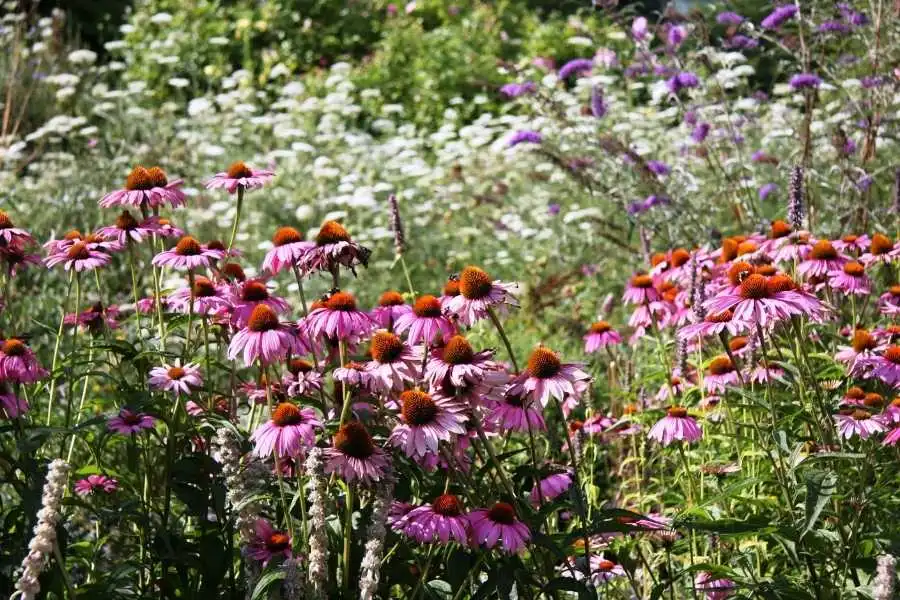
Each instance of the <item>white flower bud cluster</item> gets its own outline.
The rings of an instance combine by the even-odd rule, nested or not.
[[[223,427],[217,431],[217,443],[219,450],[219,461],[222,466],[222,474],[225,480],[226,490],[226,498],[229,506],[233,509],[241,504],[252,492],[251,482],[264,480],[265,475],[259,472],[262,467],[257,461],[242,464],[242,455],[237,434],[231,429]],[[256,502],[243,503],[237,514],[235,525],[239,533],[242,544],[247,544],[253,537],[254,525],[260,513],[260,508]]]
[[[311,488],[309,496],[309,513],[310,527],[308,575],[309,587],[308,597],[312,599],[324,599],[328,575],[328,544],[326,528],[326,512],[325,501],[327,492],[322,457],[322,449],[315,447],[310,450],[305,464],[306,473],[310,480]]]
[[[393,478],[387,478],[378,486],[373,506],[370,524],[368,530],[368,539],[365,545],[365,553],[361,563],[360,592],[360,600],[374,600],[378,586],[386,529],[387,514],[393,499]]]

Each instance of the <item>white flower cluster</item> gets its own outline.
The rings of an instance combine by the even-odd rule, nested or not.
[[[360,600],[374,600],[380,577],[380,570],[386,532],[386,521],[389,508],[393,499],[393,491],[394,483],[392,478],[385,478],[377,489],[367,534],[368,538],[365,547],[365,553],[361,563],[360,590]]]
[[[896,570],[896,558],[888,553],[877,557],[877,568],[876,575],[873,586],[873,600],[894,600],[895,596]]]
[[[309,586],[308,595],[309,599],[324,599],[326,586],[328,578],[328,544],[326,528],[326,512],[325,501],[327,492],[321,448],[315,447],[310,450],[305,464],[306,474],[310,481],[311,489],[309,495],[309,514],[310,526],[308,578]]]
[[[253,537],[255,523],[260,514],[260,506],[255,502],[244,502],[252,494],[252,480],[260,481],[265,479],[265,470],[259,462],[253,460],[243,465],[239,439],[236,433],[230,428],[222,427],[217,432],[216,442],[219,450],[219,461],[222,466],[222,474],[225,480],[227,502],[232,509],[237,506],[241,506],[236,517],[235,526],[239,533],[242,544],[246,545]]]
[[[31,600],[36,597],[40,590],[39,578],[43,565],[45,557],[52,553],[56,540],[56,528],[61,516],[60,509],[61,501],[65,488],[69,467],[67,463],[59,458],[50,463],[42,496],[42,507],[38,513],[38,522],[34,530],[34,535],[29,544],[29,552],[22,564],[22,572],[16,584],[17,596],[23,600]],[[65,565],[60,565],[60,569],[65,569]]]

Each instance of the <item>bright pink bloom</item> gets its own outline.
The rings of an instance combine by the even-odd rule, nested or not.
[[[370,315],[375,323],[381,328],[389,330],[393,330],[394,324],[398,317],[405,313],[410,311],[411,307],[405,303],[401,294],[395,291],[386,291],[380,297],[377,306],[370,311]]]
[[[59,264],[63,264],[66,271],[73,269],[77,272],[88,271],[104,266],[109,263],[111,259],[109,255],[99,251],[89,249],[86,243],[78,241],[72,244],[66,249],[52,254],[43,261],[47,267],[51,268]]]
[[[833,241],[832,244],[834,248],[841,252],[847,252],[860,253],[864,252],[869,248],[871,241],[870,237],[865,234],[861,235],[849,235],[845,236],[840,240]]]
[[[0,416],[7,419],[13,419],[25,413],[29,410],[29,406],[27,402],[24,398],[20,398],[11,393],[2,393],[0,396]]]
[[[197,275],[194,277],[193,294],[193,310],[194,314],[211,316],[226,313],[231,307],[231,303],[225,295],[226,291],[222,286],[218,286],[206,277]],[[191,307],[191,299],[192,291],[190,286],[185,286],[170,294],[166,300],[168,307],[177,312],[188,313]],[[150,307],[153,311],[153,299],[149,298]]]
[[[114,225],[102,228],[97,231],[97,234],[108,240],[114,240],[120,245],[124,246],[128,243],[132,242],[139,243],[145,239],[158,232],[159,228],[157,220],[152,219],[148,219],[140,223],[133,217],[129,211],[125,210],[116,220]]]
[[[518,307],[518,303],[512,293],[519,285],[515,283],[504,283],[498,280],[492,281],[487,273],[478,267],[468,266],[459,274],[459,295],[455,296],[448,301],[445,308],[446,313],[455,317],[465,325],[470,325],[488,316],[488,311],[493,308],[499,312],[505,311],[508,306]]]
[[[577,401],[587,389],[591,378],[578,364],[570,363],[562,363],[558,355],[550,349],[543,346],[539,346],[532,351],[525,370],[513,379],[508,388],[508,393],[512,395],[520,395],[527,394],[542,405],[546,406],[550,399],[554,398],[561,402]]]
[[[223,258],[225,254],[222,250],[210,249],[202,245],[193,237],[185,236],[180,239],[175,248],[161,252],[152,258],[152,264],[159,266],[165,266],[179,270],[194,270],[199,268],[210,267],[215,262]]]
[[[861,295],[866,296],[871,293],[871,281],[865,273],[865,268],[860,262],[852,261],[843,265],[842,270],[829,272],[828,277],[828,284],[831,288],[848,295]]]
[[[619,564],[605,558],[603,554],[591,554],[590,559],[590,577],[591,583],[594,587],[598,587],[617,577],[622,577],[626,575],[624,568]],[[558,567],[560,574],[565,577],[573,577],[578,581],[584,581],[585,575],[587,558],[583,556],[577,557],[567,557],[567,565]]]
[[[299,265],[307,252],[315,245],[311,242],[305,241],[297,230],[291,227],[282,227],[277,230],[272,238],[273,246],[266,254],[262,264],[262,269],[275,274],[286,268],[292,268]]]
[[[274,410],[270,420],[258,427],[251,436],[251,440],[255,442],[255,454],[263,459],[275,453],[279,457],[295,457],[300,455],[304,448],[315,444],[315,429],[321,428],[322,424],[313,409],[299,407],[289,402],[282,402]]]
[[[96,492],[102,492],[106,494],[110,494],[114,492],[118,489],[118,481],[105,475],[99,474],[94,474],[78,481],[74,485],[74,491],[78,494],[82,496],[92,495]]]
[[[720,393],[725,392],[727,387],[738,385],[740,382],[739,374],[730,358],[725,355],[721,355],[712,359],[708,366],[708,371],[703,380],[704,389],[709,393]]]
[[[856,435],[862,439],[866,439],[876,433],[884,432],[886,428],[878,417],[873,417],[868,411],[861,409],[856,409],[850,414],[838,414],[833,417],[839,433],[839,437],[849,439]]]
[[[599,321],[592,324],[588,332],[583,338],[585,342],[585,352],[590,353],[597,352],[602,348],[607,346],[620,344],[622,339],[619,333],[613,329],[609,323],[605,321]]]
[[[155,418],[146,414],[132,411],[126,408],[122,408],[116,417],[110,418],[107,423],[108,430],[125,435],[129,435],[139,433],[146,429],[152,429],[155,425]]]
[[[371,435],[361,423],[354,421],[350,421],[341,426],[333,438],[333,447],[325,449],[325,473],[336,473],[345,481],[349,483],[357,480],[364,485],[381,479],[390,468],[390,460],[384,451],[374,445]]]
[[[120,325],[118,319],[120,312],[118,306],[112,305],[104,307],[99,301],[89,308],[77,314],[72,313],[64,315],[64,323],[67,325],[79,325],[93,334],[102,334],[104,331],[118,329]]]
[[[867,378],[876,378],[893,387],[900,387],[900,345],[891,345],[884,349],[881,354],[867,360],[865,366],[870,369],[863,375]]]
[[[315,243],[303,254],[299,265],[302,272],[308,274],[317,271],[331,271],[337,269],[341,266],[348,268],[355,274],[355,267],[359,265],[367,266],[370,254],[370,250],[354,242],[345,228],[335,221],[326,221],[322,226],[315,239]]]
[[[208,189],[225,189],[230,194],[234,194],[240,187],[244,190],[250,190],[263,187],[266,184],[274,177],[275,173],[271,170],[258,170],[250,167],[241,161],[237,161],[230,166],[227,171],[218,173],[206,182],[205,187]]]
[[[880,296],[878,306],[881,313],[889,316],[896,317],[900,314],[900,285],[894,285],[886,292]]]
[[[371,361],[366,364],[366,368],[373,376],[376,390],[383,393],[396,392],[402,391],[407,383],[414,383],[418,377],[422,361],[422,354],[420,349],[412,348],[402,341],[399,336],[384,330],[378,330],[372,337],[370,348]]]
[[[667,409],[667,415],[655,423],[649,432],[648,437],[659,442],[666,447],[674,441],[683,441],[689,443],[699,440],[702,436],[702,430],[694,418],[689,416],[685,407],[674,406]]]
[[[4,245],[23,245],[30,244],[35,242],[34,238],[25,230],[14,226],[7,212],[0,209],[0,241],[4,242]]]
[[[338,291],[330,295],[323,305],[312,310],[303,320],[304,327],[312,338],[326,336],[332,339],[348,341],[354,343],[369,333],[375,325],[368,313],[358,310],[355,297],[351,293]]]
[[[825,240],[819,240],[813,246],[808,256],[798,265],[797,270],[800,275],[806,278],[815,277],[825,277],[829,272],[836,271],[840,271],[845,263],[849,262],[849,258],[839,253],[829,241]]]
[[[439,300],[431,295],[423,295],[416,300],[411,310],[398,316],[394,324],[394,330],[398,333],[407,333],[408,342],[412,345],[423,343],[428,346],[438,340],[445,342],[456,332],[456,328],[444,314]]]
[[[697,574],[695,581],[695,587],[696,591],[705,593],[707,600],[725,600],[734,594],[736,590],[736,586],[734,582],[727,578],[717,578],[713,575],[705,571]]]
[[[792,290],[784,290],[777,288],[773,282],[782,281],[775,277],[768,279],[760,274],[752,274],[745,277],[735,293],[724,292],[705,302],[704,308],[713,313],[720,313],[732,309],[734,319],[745,324],[747,329],[754,329],[758,326],[767,327],[780,321],[788,319],[793,315],[801,315],[813,311],[814,307],[806,298]]]
[[[2,341],[0,345],[0,379],[5,379],[11,382],[28,384],[33,383],[47,376],[48,372],[42,368],[35,354],[23,341],[16,338],[10,338]]]
[[[112,192],[103,197],[99,202],[100,207],[108,208],[114,206],[151,207],[158,207],[167,203],[174,208],[184,204],[185,196],[180,187],[183,182],[179,179],[169,182],[164,171],[158,167],[145,168],[138,165],[131,171],[126,180],[124,188]]]
[[[570,473],[566,472],[552,474],[545,478],[540,480],[532,489],[530,493],[530,499],[533,505],[538,505],[541,499],[545,502],[549,502],[553,500],[569,490],[572,484],[572,477]]]
[[[481,509],[471,512],[468,517],[472,532],[472,540],[474,544],[488,548],[493,548],[500,542],[504,551],[511,554],[523,550],[531,537],[528,527],[517,518],[515,510],[512,505],[505,502],[498,502],[489,509]]]
[[[888,264],[893,262],[900,254],[900,244],[896,244],[888,237],[879,233],[875,233],[872,238],[869,251],[861,256],[860,261],[868,267],[874,264],[879,263]]]
[[[685,326],[678,330],[678,339],[691,340],[702,337],[718,336],[723,331],[732,336],[737,335],[741,332],[749,329],[748,324],[740,321],[734,320],[734,313],[730,310],[726,310],[722,312],[711,312],[707,314],[703,321]]]
[[[660,296],[654,284],[653,278],[649,275],[641,273],[637,273],[630,278],[623,296],[623,300],[627,303],[638,305],[644,305],[659,300]]]
[[[367,370],[365,365],[353,362],[349,362],[342,366],[337,368],[331,373],[334,380],[350,386],[357,387],[363,390],[374,393],[378,384],[375,377],[371,372]]]
[[[882,444],[886,446],[896,446],[900,440],[900,426],[893,428],[885,437]]]
[[[445,381],[456,387],[480,383],[484,378],[487,371],[495,370],[496,364],[491,360],[494,351],[488,350],[475,352],[470,343],[462,335],[455,335],[442,347],[437,347],[430,352],[430,357],[426,365],[425,378],[434,387],[442,386]]]
[[[254,308],[246,326],[234,335],[229,346],[228,359],[234,360],[243,353],[245,365],[249,366],[260,360],[264,364],[270,364],[284,359],[287,354],[304,354],[307,350],[297,335],[279,322],[276,313],[268,306],[263,303]]]
[[[396,425],[388,441],[392,445],[402,448],[409,457],[420,457],[430,453],[437,453],[439,442],[450,441],[454,435],[466,435],[464,407],[452,401],[440,399],[436,400],[426,393],[418,390],[407,390],[400,395],[400,405],[402,422]]]
[[[412,509],[406,513],[403,519],[403,533],[421,543],[428,543],[439,542],[445,544],[451,542],[455,542],[463,545],[467,544],[469,535],[469,523],[458,498],[451,494],[444,494],[434,499],[432,503],[423,505]]]
[[[282,386],[289,397],[295,397],[305,395],[309,395],[314,391],[318,391],[322,389],[323,381],[322,375],[319,371],[315,370],[314,365],[302,359],[294,358],[288,362],[288,372],[282,378]]]
[[[264,566],[273,558],[280,556],[287,559],[292,557],[292,540],[287,532],[275,530],[267,520],[260,518],[255,521],[253,537],[247,548],[249,557],[257,561],[261,561]]]
[[[153,389],[174,392],[176,396],[183,394],[189,395],[193,388],[199,388],[203,386],[203,380],[200,374],[200,370],[195,363],[189,363],[182,366],[178,365],[172,366],[168,365],[164,365],[160,367],[154,367],[150,372],[149,384]]]
[[[246,326],[254,309],[261,304],[266,305],[276,313],[281,314],[290,311],[290,306],[283,298],[272,295],[265,281],[258,279],[250,279],[234,284],[226,288],[226,293],[232,308],[232,324],[238,328]]]

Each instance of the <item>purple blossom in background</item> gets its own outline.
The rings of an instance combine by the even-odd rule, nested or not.
[[[760,200],[766,200],[767,197],[778,189],[778,186],[774,183],[769,183],[760,187],[758,192]]]
[[[859,191],[864,192],[868,190],[874,182],[874,178],[870,175],[866,174],[856,181],[855,185]]]
[[[766,29],[778,29],[786,22],[798,14],[798,6],[791,4],[778,7],[766,17],[761,22],[762,27]]]
[[[844,19],[852,25],[857,27],[866,25],[869,21],[866,15],[853,9],[851,5],[847,3],[839,3],[837,6]]]
[[[604,99],[602,89],[598,86],[593,86],[591,93],[590,105],[591,111],[594,117],[599,119],[606,115],[607,111],[607,106]]]
[[[725,11],[718,14],[716,18],[717,23],[723,25],[739,25],[744,22],[745,18],[739,14],[731,11]]]
[[[585,73],[591,71],[593,67],[593,60],[586,58],[577,58],[572,60],[571,60],[561,67],[558,73],[558,77],[561,79],[567,79],[573,75]]]
[[[699,79],[694,73],[685,71],[686,72],[681,72],[670,78],[667,82],[668,88],[671,93],[676,94],[682,89],[693,88],[699,86]]]
[[[555,203],[551,203],[548,207],[548,212],[551,216],[555,216],[559,214],[561,209],[561,208],[560,204]]]
[[[648,36],[649,32],[647,19],[644,17],[636,17],[633,22],[631,29],[632,37],[635,42],[639,42],[645,40]]]
[[[827,20],[817,26],[816,31],[820,33],[845,33],[849,32],[851,28],[848,24],[835,20]]]
[[[671,169],[664,163],[660,161],[655,160],[651,160],[647,162],[648,169],[653,173],[660,176],[668,175]]]
[[[758,40],[741,34],[736,34],[723,42],[724,47],[728,49],[741,50],[748,50],[757,48],[759,44]]]
[[[649,66],[642,62],[635,62],[627,66],[624,73],[626,77],[631,78],[635,78],[641,75],[649,73]]]
[[[839,56],[837,60],[838,64],[843,66],[848,65],[854,64],[859,61],[859,58],[851,54],[844,54]]]
[[[684,122],[689,125],[693,126],[698,123],[698,118],[697,113],[693,110],[688,110],[683,117]]]
[[[586,264],[581,266],[581,271],[583,275],[589,277],[595,275],[599,271],[599,267],[594,264]]]
[[[768,158],[767,154],[762,150],[755,150],[751,155],[751,162],[762,162]]]
[[[672,75],[678,71],[666,65],[661,64],[657,64],[653,66],[653,71],[654,75],[661,77],[668,77]]]
[[[556,63],[554,59],[549,57],[536,57],[532,59],[531,64],[536,67],[544,70],[551,71],[555,69]]]
[[[645,200],[632,202],[627,208],[627,212],[631,217],[645,212],[656,206],[663,204],[669,204],[670,200],[664,196],[650,195]]]
[[[695,127],[691,135],[692,140],[698,144],[704,142],[708,136],[710,131],[710,125],[707,123],[701,123]]]
[[[810,73],[800,73],[791,77],[790,81],[790,85],[794,90],[807,89],[814,89],[819,87],[822,82],[821,78],[814,74]]]
[[[618,58],[614,50],[606,48],[599,48],[595,54],[594,59],[595,64],[600,65],[608,69],[618,66]]]
[[[847,138],[842,148],[843,154],[848,156],[856,153],[858,148],[856,143],[852,138]]]
[[[524,143],[540,144],[542,141],[542,137],[540,133],[532,130],[522,130],[514,133],[507,142],[508,147],[512,147]]]
[[[667,36],[667,45],[672,49],[676,49],[682,44],[686,37],[687,33],[686,29],[680,25],[672,25],[668,27]]]
[[[861,79],[861,86],[865,89],[871,89],[876,87],[880,87],[886,83],[885,78],[881,76],[875,75],[877,76],[866,76]]]
[[[537,87],[535,83],[531,81],[526,81],[521,83],[509,83],[504,85],[500,88],[500,92],[508,98],[516,98],[527,94],[531,94],[537,91]]]

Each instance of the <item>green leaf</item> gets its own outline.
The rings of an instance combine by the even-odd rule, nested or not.
[[[251,600],[261,600],[268,597],[267,590],[273,583],[284,578],[285,574],[282,569],[274,569],[263,574],[258,581],[252,593]]]
[[[803,527],[800,534],[800,540],[811,530],[825,506],[836,490],[837,478],[833,471],[812,471],[805,476],[806,488],[805,517]]]
[[[543,594],[548,597],[553,597],[553,592],[560,591],[564,591],[577,593],[579,600],[589,600],[595,596],[589,590],[582,581],[578,581],[570,577],[559,577],[548,582],[546,586],[542,589]]]

